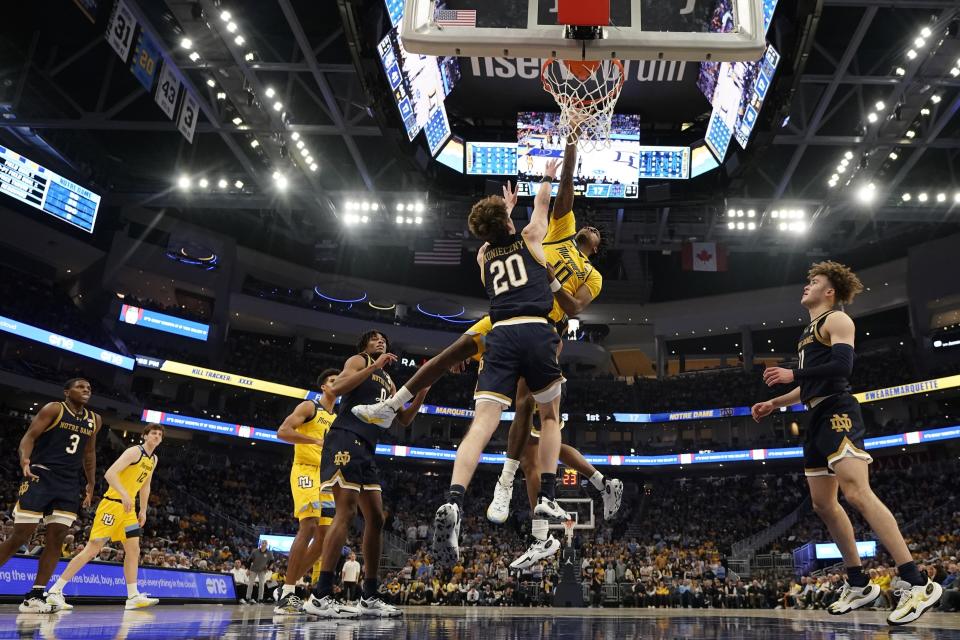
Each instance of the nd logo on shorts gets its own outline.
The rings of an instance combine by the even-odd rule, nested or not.
[[[28,490],[30,485],[30,481],[25,481],[20,484],[19,489],[18,495],[21,496],[25,494]]]
[[[298,486],[301,488],[308,489],[313,487],[314,485],[312,478],[308,476],[298,476]]]
[[[346,451],[340,451],[335,454],[334,461],[335,466],[345,466],[349,464],[351,457],[350,453]]]
[[[115,518],[113,514],[105,513],[102,517],[102,523],[107,526],[111,526],[115,523]]]
[[[849,432],[852,428],[852,421],[846,413],[842,414],[835,414],[830,418],[831,428],[836,432]]]

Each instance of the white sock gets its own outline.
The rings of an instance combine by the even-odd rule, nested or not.
[[[52,588],[47,593],[62,593],[64,587],[66,586],[67,582],[60,578],[55,583]]]
[[[295,585],[286,585],[286,584],[282,586],[281,599],[291,594],[295,593]]]
[[[589,478],[590,483],[599,491],[604,491],[604,477],[601,472],[597,471]]]
[[[546,541],[548,534],[548,521],[545,519],[533,519],[531,526],[531,535],[536,539],[540,541]]]
[[[504,463],[502,471],[499,480],[500,484],[504,486],[508,486],[512,485],[516,472],[519,466],[519,461],[513,459],[507,458]]]
[[[407,388],[405,385],[398,390],[394,396],[386,400],[386,404],[396,411],[401,410],[405,404],[411,400],[414,396]]]
[[[138,590],[136,584],[130,585],[132,584],[126,584],[127,592],[127,597],[132,598],[138,595]]]

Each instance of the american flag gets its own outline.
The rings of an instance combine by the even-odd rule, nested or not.
[[[439,9],[435,15],[435,23],[440,26],[455,27],[476,27],[476,10],[457,10]]]
[[[415,250],[414,255],[414,264],[419,265],[452,266],[459,266],[461,263],[461,257],[463,245],[462,239],[434,239],[425,246],[425,250]]]

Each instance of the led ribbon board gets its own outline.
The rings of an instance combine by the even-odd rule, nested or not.
[[[237,597],[232,575],[160,568],[142,565],[138,570],[137,583],[138,588],[154,597],[208,601],[233,601]],[[96,597],[127,598],[127,593],[122,564],[93,562],[83,567],[63,590],[65,597]],[[14,556],[0,570],[0,596],[18,596],[30,590],[36,577],[38,561],[37,557]],[[54,571],[53,578],[58,578],[66,568],[68,560],[59,561]],[[169,637],[183,637],[172,633]],[[205,633],[212,630],[204,629]]]
[[[136,362],[138,366],[189,377],[293,398],[311,400],[319,398],[321,393],[317,392],[231,373],[206,368],[147,356],[137,355]]]
[[[686,453],[649,456],[597,455],[584,455],[588,462],[596,466],[654,467],[708,463],[757,462],[768,460],[798,459],[803,457],[802,446],[789,448],[759,449],[702,453]],[[153,422],[167,426],[248,439],[283,443],[278,439],[275,431],[233,423],[229,423],[149,409],[142,411],[141,421],[148,423]],[[864,449],[870,450],[905,446],[960,438],[960,424],[950,427],[870,438],[864,440]],[[378,456],[416,458],[428,460],[455,461],[457,451],[401,445],[377,444],[375,452]],[[483,453],[480,463],[501,464],[506,460],[505,454]]]
[[[44,344],[107,364],[130,370],[134,369],[134,359],[129,357],[70,338],[53,333],[0,315],[0,330],[23,338]]]
[[[209,325],[146,309],[124,304],[121,308],[119,320],[124,323],[143,327],[194,339],[203,341],[207,340],[209,332]]]

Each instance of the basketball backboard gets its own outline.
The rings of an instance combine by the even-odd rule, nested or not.
[[[406,0],[400,35],[407,50],[420,54],[477,57],[491,56],[509,58],[558,58],[570,60],[598,60],[616,58],[628,60],[729,61],[758,60],[765,48],[766,12],[770,13],[777,0],[611,0],[611,25],[603,26],[601,39],[581,41],[565,38],[565,26],[558,24],[558,0]]]

